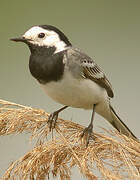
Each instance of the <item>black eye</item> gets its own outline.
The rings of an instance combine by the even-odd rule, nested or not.
[[[45,36],[45,34],[43,33],[39,33],[38,36],[38,38],[44,38]]]

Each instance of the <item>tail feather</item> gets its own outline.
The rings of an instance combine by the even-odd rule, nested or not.
[[[117,129],[117,130],[123,134],[132,138],[136,140],[137,140],[137,138],[131,131],[124,123],[119,117],[116,113],[112,106],[110,104],[110,108],[112,117],[112,121],[108,121],[112,124],[113,127]]]

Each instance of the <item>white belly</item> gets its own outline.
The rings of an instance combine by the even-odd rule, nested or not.
[[[88,79],[76,79],[69,73],[65,73],[63,79],[57,82],[53,81],[41,86],[45,91],[47,95],[57,102],[58,102],[64,105],[80,108],[88,109],[92,109],[94,103],[95,104],[99,104],[100,102],[104,102],[108,97],[106,90],[94,82]]]

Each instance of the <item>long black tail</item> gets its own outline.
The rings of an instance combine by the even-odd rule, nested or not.
[[[115,128],[120,132],[125,135],[130,137],[136,140],[139,140],[137,138],[131,131],[124,123],[119,117],[116,113],[112,106],[110,104],[110,108],[112,117],[112,121],[110,121],[110,122],[114,128]]]

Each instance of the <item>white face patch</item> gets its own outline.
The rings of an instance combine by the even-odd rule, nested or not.
[[[35,45],[42,46],[53,47],[53,45],[56,49],[55,53],[62,51],[66,49],[66,45],[64,41],[60,40],[59,36],[56,32],[49,30],[44,29],[38,26],[35,26],[33,27],[26,32],[25,33],[23,36],[24,38],[29,39],[30,43],[34,44]],[[42,38],[39,38],[38,36],[40,33],[44,33],[46,35]]]

